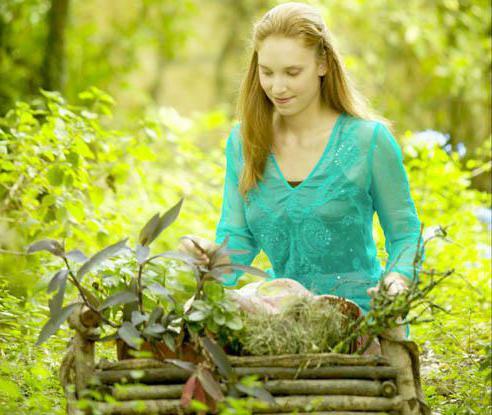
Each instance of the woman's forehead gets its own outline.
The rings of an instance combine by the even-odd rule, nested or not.
[[[291,67],[301,67],[308,63],[314,56],[313,50],[306,48],[299,39],[294,39],[283,37],[267,37],[260,45],[258,49],[258,62],[259,66],[266,67],[270,69],[275,68],[284,69],[288,69]]]

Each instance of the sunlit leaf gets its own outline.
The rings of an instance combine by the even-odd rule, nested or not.
[[[154,231],[157,227],[159,223],[160,217],[159,213],[157,213],[150,219],[142,229],[140,232],[139,237],[139,241],[140,245],[145,246],[151,243],[150,238]]]
[[[126,290],[116,293],[105,299],[101,305],[100,304],[99,310],[101,311],[109,307],[120,304],[124,304],[139,300],[138,299],[137,295],[133,292]]]
[[[190,372],[194,372],[196,369],[197,365],[191,362],[178,359],[177,359],[168,358],[163,361],[168,362],[174,365]]]
[[[149,316],[146,314],[142,314],[140,311],[136,310],[131,313],[131,321],[134,326],[136,326],[149,319]],[[135,297],[137,297],[136,294]]]
[[[108,258],[116,255],[122,251],[122,250],[127,249],[126,243],[129,238],[125,238],[125,239],[117,243],[107,247],[97,253],[84,263],[77,273],[77,277],[79,280],[88,272],[92,270],[97,266]]]
[[[166,329],[160,324],[151,324],[146,327],[145,328],[143,332],[144,335],[148,335],[156,337],[158,335],[164,333]]]
[[[198,367],[197,374],[198,378],[205,390],[215,401],[221,401],[225,398],[222,392],[220,383],[213,377],[210,371],[202,367]]]
[[[190,264],[194,264],[198,262],[198,259],[186,253],[185,253],[178,251],[174,251],[170,250],[172,251],[167,251],[163,253],[155,255],[147,259],[147,263],[157,258],[166,258],[178,260],[183,261]]]
[[[58,330],[61,325],[70,315],[75,307],[81,303],[75,303],[67,306],[62,309],[57,313],[51,317],[42,329],[37,341],[35,345],[40,345],[45,341]]]
[[[150,325],[155,323],[162,318],[163,314],[164,311],[162,307],[158,306],[153,309],[150,315],[148,320]]]
[[[164,229],[165,229],[169,226],[176,220],[178,216],[184,199],[182,197],[178,203],[166,212],[163,215],[160,219],[158,225],[154,230],[151,236],[150,242],[149,243],[156,239]]]
[[[141,231],[139,237],[139,241],[142,246],[147,246],[151,244],[160,234],[163,230],[169,226],[175,221],[178,216],[183,202],[183,198],[181,198],[179,202],[174,206],[162,215],[162,217],[158,214],[154,215],[144,227]]]
[[[48,285],[47,292],[50,293],[56,290],[60,285],[63,280],[67,278],[69,272],[66,268],[61,270],[57,271],[50,281]]]
[[[164,341],[167,346],[171,351],[175,351],[176,349],[175,342],[175,338],[169,333],[164,333],[164,335],[162,337]]]
[[[67,273],[62,279],[60,279],[58,291],[48,302],[50,310],[50,315],[53,316],[59,313],[59,312],[62,307],[66,288],[67,277]]]
[[[45,250],[51,253],[56,256],[63,257],[64,255],[64,249],[62,245],[58,241],[51,239],[46,239],[35,242],[28,247],[27,252],[29,254],[36,252]]]
[[[76,249],[68,252],[66,255],[67,258],[75,262],[81,263],[87,261],[88,258],[83,254],[83,252],[77,249]]]
[[[143,340],[141,337],[140,332],[129,322],[125,321],[119,329],[118,332],[119,337],[127,344],[134,349],[138,349]]]
[[[227,356],[222,347],[218,345],[215,341],[206,336],[203,336],[199,338],[204,348],[206,349],[213,361],[217,367],[221,375],[229,379],[233,376],[234,372],[232,367]]]
[[[276,401],[269,391],[268,392],[265,388],[256,386],[256,387],[245,386],[244,384],[238,383],[234,386],[240,391],[254,397],[273,405],[276,405]]]
[[[147,259],[150,252],[150,250],[149,246],[144,246],[140,244],[137,244],[136,251],[136,255],[137,261],[139,264],[143,264]]]

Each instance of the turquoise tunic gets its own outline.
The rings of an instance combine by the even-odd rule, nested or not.
[[[381,277],[392,270],[414,279],[413,264],[420,232],[420,222],[411,195],[400,147],[388,129],[379,121],[363,120],[342,112],[337,119],[321,157],[308,176],[298,186],[291,186],[283,175],[272,153],[268,157],[262,181],[248,193],[250,200],[244,201],[237,189],[243,164],[242,141],[239,122],[232,129],[226,143],[226,169],[221,216],[216,229],[216,243],[220,243],[229,235],[229,248],[248,250],[246,255],[232,255],[232,262],[249,265],[262,249],[273,266],[267,271],[272,278],[293,278],[316,294],[330,294],[345,297],[357,303],[366,314],[370,308],[370,298],[366,291],[369,287],[376,286]],[[384,270],[379,262],[373,235],[373,212],[377,212],[385,237],[385,247],[389,257]],[[243,271],[226,275],[225,286],[233,286]],[[422,264],[421,260],[415,269],[417,280]],[[420,247],[423,261],[424,257],[421,238]]]

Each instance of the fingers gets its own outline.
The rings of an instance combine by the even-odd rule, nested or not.
[[[187,253],[198,259],[200,264],[206,264],[210,261],[206,253],[207,249],[206,245],[201,241],[207,241],[202,238],[197,237],[193,235],[187,235],[184,237],[180,238],[179,246],[178,249]],[[202,252],[193,242],[194,240],[203,250]]]

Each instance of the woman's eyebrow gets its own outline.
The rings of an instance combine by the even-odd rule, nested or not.
[[[302,67],[303,66],[296,65],[292,65],[285,68],[286,69],[301,69]],[[266,69],[271,69],[266,66],[261,64],[259,64],[259,66]]]

